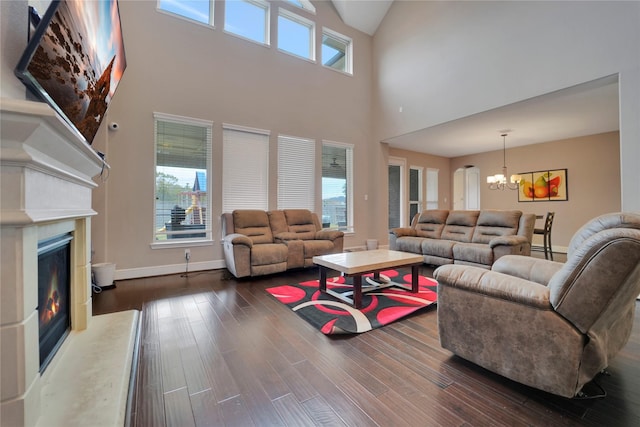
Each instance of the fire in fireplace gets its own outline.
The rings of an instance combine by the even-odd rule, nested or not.
[[[40,373],[44,371],[69,332],[71,323],[70,314],[70,287],[71,275],[70,256],[72,235],[69,233],[39,242],[38,247],[38,304],[39,326],[40,360]]]

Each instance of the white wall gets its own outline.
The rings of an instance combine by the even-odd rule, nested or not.
[[[623,209],[640,211],[640,193],[635,189],[640,181],[640,129],[638,123],[640,112],[640,2],[539,2],[535,1],[513,2],[429,2],[395,1],[374,38],[375,126],[375,134],[378,139],[386,139],[502,106],[613,74],[619,74],[620,90],[620,124]]]

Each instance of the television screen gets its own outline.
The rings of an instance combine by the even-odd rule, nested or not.
[[[105,114],[126,67],[126,63],[118,4],[118,0],[85,1],[71,0],[53,1],[36,27],[24,53],[15,69],[16,76],[33,92],[47,102],[91,144]]]

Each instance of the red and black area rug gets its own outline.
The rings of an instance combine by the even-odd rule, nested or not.
[[[269,293],[323,333],[328,334],[363,333],[390,323],[435,303],[437,299],[437,282],[430,278],[419,276],[419,292],[415,294],[398,288],[385,288],[369,291],[366,286],[376,286],[372,273],[366,277],[363,289],[362,308],[356,309],[349,305],[319,291],[317,279],[292,285],[284,285],[265,289]],[[381,281],[391,281],[407,285],[411,283],[411,272],[403,273],[393,270],[380,272]],[[349,292],[353,289],[348,280],[342,276],[327,279],[327,287],[337,292]]]

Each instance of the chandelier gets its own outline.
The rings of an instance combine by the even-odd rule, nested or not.
[[[502,133],[501,135],[503,138],[503,162],[502,173],[493,175],[487,177],[487,182],[489,189],[494,190],[503,190],[507,189],[516,190],[519,188],[519,184],[522,178],[521,176],[515,174],[510,176],[510,182],[507,181],[507,176],[508,176],[506,164],[506,139],[507,133]]]

